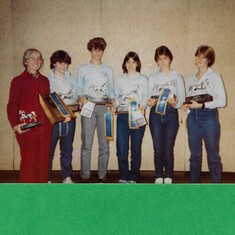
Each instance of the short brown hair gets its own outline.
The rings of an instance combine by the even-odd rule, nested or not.
[[[207,45],[203,45],[199,46],[195,53],[195,56],[198,56],[203,55],[208,61],[208,67],[210,67],[214,64],[215,60],[215,53],[213,48]]]
[[[106,41],[101,37],[96,37],[92,39],[88,42],[87,47],[87,48],[90,52],[93,48],[95,49],[99,49],[103,51],[104,51],[107,45]]]
[[[68,64],[68,65],[71,64],[71,58],[67,52],[62,50],[58,50],[54,52],[50,58],[50,67],[52,70],[55,66],[53,65],[57,62],[64,62]]]
[[[154,58],[157,63],[157,61],[159,56],[162,55],[169,57],[170,61],[174,60],[173,59],[173,56],[170,50],[166,46],[162,45],[163,46],[158,47],[155,52],[155,56]]]

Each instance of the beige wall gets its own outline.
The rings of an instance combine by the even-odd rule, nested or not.
[[[55,50],[62,49],[68,51],[72,58],[70,70],[75,77],[78,65],[88,62],[90,57],[86,47],[88,40],[96,36],[102,36],[107,40],[108,46],[104,56],[103,61],[107,63],[113,67],[115,76],[120,75],[123,58],[128,51],[133,50],[138,53],[142,61],[142,72],[147,75],[158,69],[153,58],[156,47],[164,44],[170,48],[174,56],[173,67],[183,75],[186,82],[189,75],[195,71],[194,60],[194,54],[197,47],[201,44],[208,44],[214,47],[216,54],[216,62],[213,68],[222,74],[227,92],[228,104],[226,108],[220,110],[221,130],[221,143],[220,147],[224,170],[230,172],[235,171],[235,163],[233,159],[235,150],[235,116],[233,94],[235,67],[235,52],[234,48],[235,42],[235,0],[229,0],[143,0],[66,0],[0,0],[0,45],[1,49],[0,54],[1,58],[0,87],[1,95],[0,106],[2,113],[0,120],[0,170],[10,170],[19,168],[19,150],[6,117],[6,107],[10,82],[12,77],[22,72],[23,68],[21,61],[24,50],[31,47],[38,48],[43,54],[45,61],[42,73],[46,75],[49,70],[49,57]],[[175,170],[187,170],[189,154],[185,124],[186,114],[180,112],[181,123],[175,146]],[[153,170],[153,153],[149,127],[147,127],[143,145],[143,152],[142,169]],[[79,156],[80,150],[80,118],[78,114],[77,127],[74,145],[74,155],[73,166],[75,170],[80,168]],[[111,142],[111,153],[109,165],[109,169],[117,169],[115,142]],[[94,143],[92,169],[96,169],[97,163],[97,142]],[[54,169],[59,169],[59,154],[57,150]],[[204,156],[203,170],[207,170],[206,160]]]

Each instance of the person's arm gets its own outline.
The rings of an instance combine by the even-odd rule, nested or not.
[[[7,106],[7,113],[8,119],[12,128],[17,125],[19,124],[19,103],[21,92],[21,86],[22,82],[20,81],[18,77],[17,77],[12,80],[9,93],[9,98]]]
[[[148,78],[144,76],[143,77],[143,98],[140,105],[144,108],[142,109],[146,109],[147,105],[148,97]]]
[[[183,102],[184,104],[185,98],[185,90],[184,81],[182,76],[179,76],[177,86],[177,104],[176,102],[175,108],[177,108],[177,109],[182,107]]]
[[[82,73],[82,69],[80,68],[78,68],[77,77],[77,91],[78,99],[79,103],[83,104],[87,102],[87,98],[83,95],[84,85],[84,79]]]
[[[152,94],[152,90],[154,85],[153,82],[153,78],[150,76],[148,79],[148,98],[147,103],[146,101],[147,106],[151,107],[156,104],[157,100],[158,99],[152,98],[151,99]]]
[[[120,92],[119,78],[117,78],[115,82],[114,90],[115,100],[115,105],[117,108],[120,104],[119,98]]]
[[[23,85],[22,81],[17,77],[12,80],[9,93],[9,98],[7,106],[7,113],[8,119],[13,130],[13,131],[18,133],[20,134],[29,131],[29,130],[22,131],[20,127],[25,124],[19,122],[19,102],[21,94],[21,85]]]
[[[213,92],[212,97],[213,95],[213,101],[205,103],[205,108],[210,108],[210,109],[214,108],[218,108],[225,107],[226,105],[226,95],[223,82],[221,76],[219,74],[215,73],[213,76],[214,82]]]
[[[109,72],[109,86],[110,92],[109,97],[113,99],[115,98],[114,89],[114,80],[112,67]]]

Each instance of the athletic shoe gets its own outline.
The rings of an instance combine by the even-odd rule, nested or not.
[[[122,179],[118,180],[118,183],[127,183],[127,181]]]
[[[163,178],[156,178],[155,180],[155,184],[163,184]]]
[[[165,184],[172,184],[172,178],[165,178],[164,181]]]
[[[63,184],[73,184],[74,183],[71,179],[71,177],[67,177],[63,180]]]

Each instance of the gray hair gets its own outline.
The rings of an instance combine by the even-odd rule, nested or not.
[[[35,53],[39,55],[40,58],[43,62],[43,58],[42,55],[40,51],[34,48],[29,48],[31,49],[27,49],[24,53],[23,58],[23,63],[24,67],[28,67],[26,65],[27,58],[28,60],[31,56],[31,55]]]

